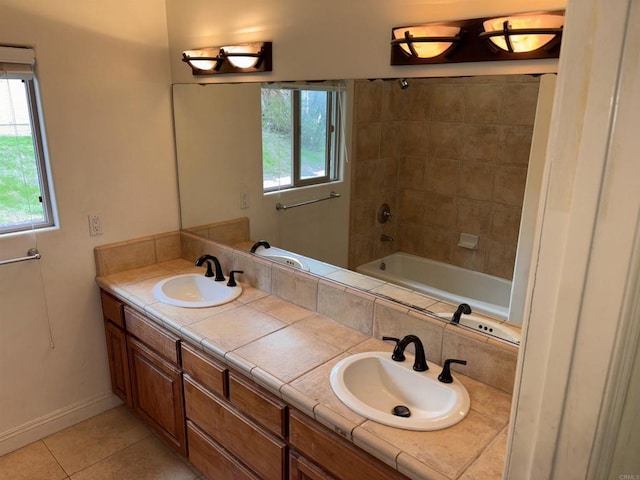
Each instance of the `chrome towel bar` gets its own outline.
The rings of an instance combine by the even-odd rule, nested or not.
[[[340,197],[339,193],[332,191],[328,197],[321,198],[298,203],[290,205],[284,205],[280,203],[275,204],[276,210],[280,211],[281,210],[285,210],[297,207],[311,204]]]
[[[20,262],[30,260],[40,259],[41,257],[39,252],[36,248],[32,248],[27,251],[27,256],[10,259],[0,261],[0,265],[2,265]]]

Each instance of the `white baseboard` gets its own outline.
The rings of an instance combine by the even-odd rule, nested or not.
[[[111,393],[106,393],[98,396],[75,403],[28,422],[4,432],[0,432],[0,456],[15,450],[89,418],[123,403],[118,397]]]

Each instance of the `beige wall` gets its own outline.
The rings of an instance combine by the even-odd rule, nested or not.
[[[212,2],[208,0],[167,0],[167,7],[172,76],[175,83],[281,80],[305,80],[354,78],[379,78],[464,75],[472,73],[523,73],[556,71],[556,61],[528,62],[488,62],[410,67],[393,67],[389,65],[391,31],[392,27],[415,23],[472,18],[510,13],[564,8],[567,0],[493,0],[489,2],[485,0],[329,0],[317,1],[281,0],[268,2],[261,0],[240,0],[233,2]],[[181,52],[188,49],[254,41],[273,41],[273,72],[248,76],[214,76],[193,78],[190,70],[181,60]]]
[[[0,44],[33,46],[35,53],[52,173],[60,220],[59,230],[0,238],[0,259],[24,255],[36,242],[43,259],[0,267],[0,453],[112,405],[98,292],[94,282],[95,270],[92,248],[97,245],[179,228],[171,117],[170,86],[164,1],[154,0],[100,2],[96,1],[0,0]],[[96,212],[103,220],[104,236],[89,237],[87,214]]]
[[[411,79],[409,88],[402,90],[396,82],[356,82],[354,161],[351,226],[350,265],[356,266],[394,251],[399,250],[509,279],[512,278],[535,113],[539,81],[537,77],[516,75],[512,76],[485,76],[449,79]],[[391,223],[381,225],[376,220],[376,212],[384,201],[390,205],[394,216]],[[460,232],[479,236],[478,250],[470,250],[458,246]],[[393,236],[395,242],[380,242],[382,233]]]

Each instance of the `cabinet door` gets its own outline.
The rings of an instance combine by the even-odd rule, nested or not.
[[[336,480],[304,457],[292,451],[290,453],[290,480]]]
[[[113,392],[117,395],[130,407],[132,406],[131,386],[130,381],[126,336],[125,332],[109,321],[105,321],[105,332],[109,363],[112,388]]]
[[[181,376],[181,371],[155,353],[133,337],[128,336],[128,346],[133,406],[134,411],[159,433],[167,442],[171,446],[186,457],[184,406]]]

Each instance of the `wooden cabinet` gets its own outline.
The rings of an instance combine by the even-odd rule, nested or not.
[[[285,402],[240,373],[230,371],[225,365],[199,349],[183,343],[181,339],[108,293],[101,292],[112,386],[115,393],[119,396],[176,451],[187,458],[210,479],[271,480],[407,480],[404,476],[302,413],[291,410]]]
[[[180,339],[156,324],[151,320],[147,319],[140,313],[128,307],[124,307],[124,314],[127,333],[136,337],[151,349],[176,366],[180,366]]]
[[[180,339],[157,325],[137,311],[125,306],[124,315],[127,334],[129,369],[131,384],[132,406],[135,412],[149,424],[171,446],[182,455],[187,456],[186,439],[186,427],[184,415],[184,405],[182,383],[182,371],[180,367]]]
[[[125,329],[124,314],[124,304],[113,296],[101,290],[101,298],[103,313],[103,317],[105,321],[109,321],[120,328]]]
[[[101,292],[101,298],[103,310],[106,343],[109,363],[112,391],[125,402],[125,405],[132,406],[131,388],[129,372],[126,334],[124,328],[124,322],[123,303],[105,292]]]
[[[228,369],[223,365],[207,356],[203,353],[183,343],[181,349],[183,372],[211,392],[221,397],[227,397],[227,384]]]
[[[296,452],[291,450],[290,455],[290,463],[289,465],[290,473],[289,480],[336,480],[320,468]]]
[[[285,440],[287,428],[287,405],[239,374],[229,372],[227,368],[206,354],[183,344],[182,353],[184,375],[183,382],[189,441],[189,460],[200,470],[214,472],[213,478],[253,478],[258,478],[266,480],[285,480],[287,476],[288,462],[287,463],[288,447]],[[227,472],[239,470],[235,477]]]
[[[133,410],[164,438],[167,443],[184,456],[187,454],[182,383],[182,374],[179,368],[161,357],[135,338],[129,336],[128,341],[130,371],[132,390]]]
[[[250,418],[283,439],[287,436],[288,418],[288,409],[287,404],[272,395],[254,383],[246,380],[239,375],[230,372],[229,377],[228,397],[231,404],[237,408]]]
[[[289,434],[289,441],[291,448],[300,453],[337,479],[348,480],[394,480],[407,479],[402,474],[365,452],[300,412],[292,411],[290,415]],[[310,478],[315,478],[305,470],[297,478],[303,478],[305,474]]]
[[[128,361],[128,356],[126,338],[126,333],[107,320],[105,323],[105,332],[110,371],[112,389],[114,393],[122,399],[128,406],[132,406],[131,388]]]
[[[209,437],[192,423],[193,422],[187,421],[187,430],[189,450],[189,461],[194,465],[211,480],[225,479],[242,480],[260,480],[259,478],[237,460],[237,459]]]

